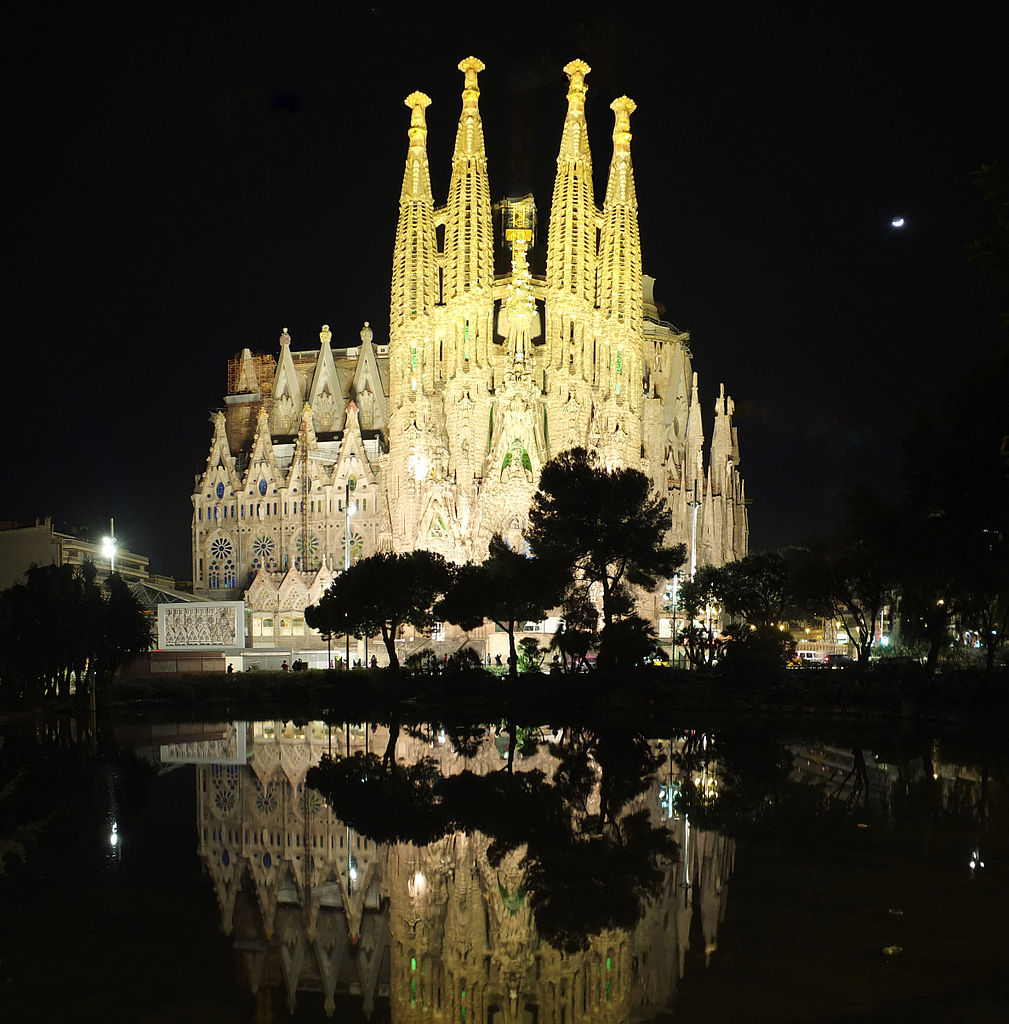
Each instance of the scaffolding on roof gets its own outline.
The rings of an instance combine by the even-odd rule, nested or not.
[[[273,356],[268,354],[252,355],[252,367],[257,383],[255,390],[259,391],[264,401],[269,399],[272,395],[272,389],[275,372],[275,361]],[[242,378],[242,368],[243,360],[241,355],[228,360],[228,387],[227,394],[231,395],[244,393],[248,393],[252,390]]]

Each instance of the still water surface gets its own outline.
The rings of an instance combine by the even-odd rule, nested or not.
[[[358,725],[269,721],[119,727],[91,734],[68,722],[6,730],[0,750],[0,785],[20,775],[17,791],[0,804],[0,839],[37,824],[24,865],[8,855],[1,883],[0,1004],[4,1020],[242,1021],[297,1020],[561,1024],[596,1021],[1003,1021],[1009,1018],[1009,897],[1006,760],[955,738],[781,736],[765,722],[658,737],[551,727]],[[322,781],[308,771],[332,754],[337,768]]]

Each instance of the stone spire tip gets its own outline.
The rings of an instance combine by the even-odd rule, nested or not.
[[[474,77],[479,73],[485,70],[486,66],[483,61],[476,57],[471,55],[459,62],[458,69],[467,75],[467,85],[471,73]]]
[[[618,117],[622,114],[626,114],[628,118],[637,108],[636,102],[625,95],[617,98],[611,102],[610,109],[616,113]]]
[[[412,112],[411,127],[425,127],[425,123],[424,112],[431,103],[431,99],[425,94],[419,91],[415,91],[405,98],[404,103]]]

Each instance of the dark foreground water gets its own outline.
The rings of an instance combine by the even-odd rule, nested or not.
[[[315,1020],[511,1024],[643,1021],[1004,1021],[1009,1019],[1009,849],[1006,759],[994,744],[968,737],[795,734],[763,721],[667,736],[501,723],[460,728],[277,722],[118,726],[93,733],[66,722],[6,729],[0,749],[0,786],[17,783],[0,804],[0,847],[7,853],[0,885],[0,1020],[188,1022]],[[336,759],[327,775],[306,777],[327,753]]]

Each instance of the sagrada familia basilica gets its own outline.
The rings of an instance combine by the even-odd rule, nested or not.
[[[382,341],[367,323],[358,338],[335,340],[324,325],[317,346],[299,351],[284,328],[277,356],[245,350],[229,363],[228,394],[216,420],[207,463],[193,491],[192,549],[194,590],[207,598],[247,601],[253,644],[304,634],[303,612],[349,562],[376,551],[430,548],[455,561],[481,559],[495,531],[519,547],[541,467],[553,456],[577,445],[596,452],[605,467],[633,467],[646,473],[671,508],[670,541],[686,543],[691,565],[720,564],[747,553],[747,518],[732,400],[721,391],[714,401],[713,435],[706,446],[688,336],[661,319],[642,265],[629,123],[636,104],[626,96],[613,100],[612,156],[602,208],[596,205],[585,109],[587,64],[577,59],[567,65],[568,90],[543,260],[532,196],[492,201],[479,104],[481,61],[471,56],[459,64],[464,80],[447,202],[436,206],[430,182],[425,111],[431,100],[419,91],[408,96],[409,140],[394,249],[388,340]]]

